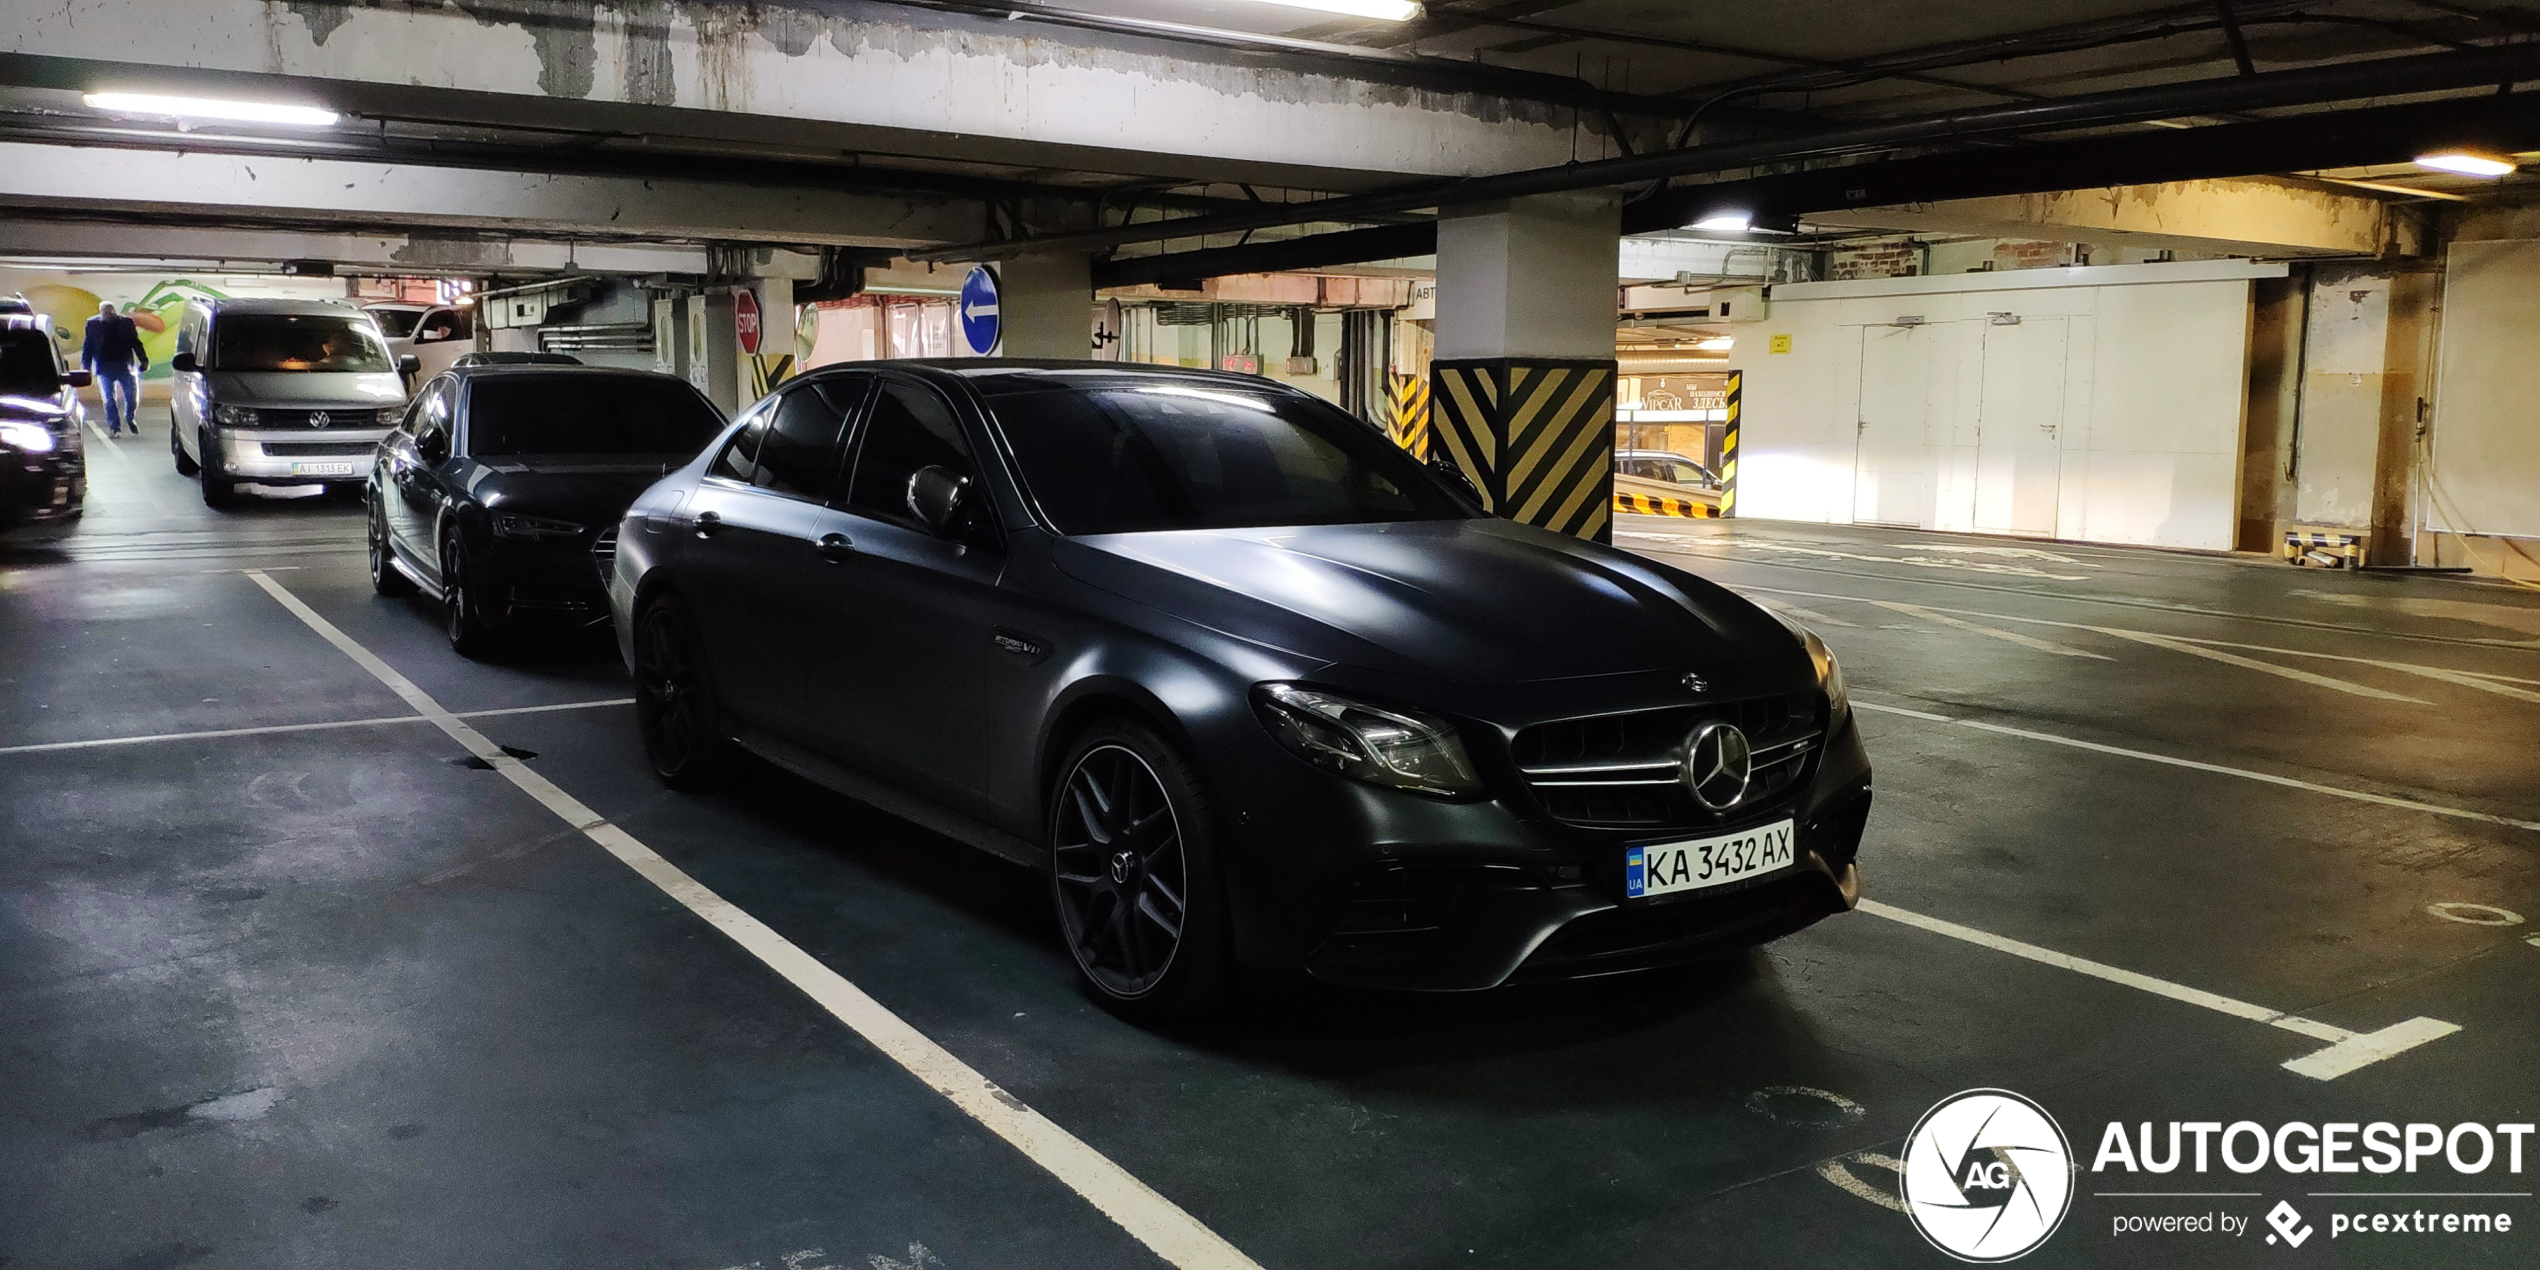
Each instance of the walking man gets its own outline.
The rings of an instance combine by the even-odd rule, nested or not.
[[[102,303],[98,316],[87,321],[81,361],[95,378],[105,402],[109,436],[119,437],[127,426],[137,437],[140,432],[136,410],[140,375],[150,365],[133,318],[119,314],[112,303]],[[118,410],[118,391],[122,400]]]

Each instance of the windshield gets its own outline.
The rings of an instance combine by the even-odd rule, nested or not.
[[[29,328],[0,330],[0,395],[50,397],[59,391],[61,384],[50,340],[42,331]]]
[[[391,340],[408,338],[425,311],[388,308],[371,308],[364,311],[376,320],[386,337]]]
[[[212,368],[225,371],[308,371],[376,373],[393,371],[391,356],[376,327],[368,319],[351,315],[242,313],[219,315],[215,320]]]
[[[1034,392],[1000,399],[996,410],[1027,484],[1060,533],[1075,535],[1189,529],[1364,523],[1461,518],[1471,514],[1410,456],[1358,421],[1318,401],[1232,386],[1159,384]]]
[[[468,405],[468,451],[478,457],[563,454],[617,454],[688,457],[697,453],[721,430],[724,421],[714,407],[683,382],[568,373],[553,375],[512,375],[482,380],[470,387]]]

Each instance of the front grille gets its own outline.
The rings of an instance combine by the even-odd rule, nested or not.
[[[393,426],[403,411],[395,409],[346,408],[330,408],[322,410],[276,409],[257,408],[251,411],[252,423],[247,425],[262,428],[373,428]],[[323,426],[315,421],[320,414],[327,418]]]
[[[375,453],[377,442],[266,442],[261,445],[265,454],[274,457],[346,457],[367,456]]]
[[[602,529],[595,539],[590,549],[600,583],[605,589],[612,578],[619,534],[619,526],[612,524]]]
[[[1582,826],[1623,828],[1710,824],[1769,802],[1802,778],[1823,736],[1823,697],[1811,692],[1729,702],[1698,704],[1557,721],[1526,727],[1512,741],[1512,756],[1533,793],[1553,818]],[[1752,749],[1752,774],[1747,792],[1737,805],[1717,814],[1699,803],[1681,779],[1687,745],[1698,726],[1713,721],[1731,722],[1747,735]]]

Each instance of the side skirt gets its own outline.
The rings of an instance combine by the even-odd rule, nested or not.
[[[743,748],[778,767],[831,790],[1015,864],[1036,869],[1043,867],[1047,854],[1035,844],[858,772],[747,724],[737,724],[733,740]]]

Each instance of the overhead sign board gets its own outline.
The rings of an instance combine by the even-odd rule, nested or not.
[[[988,266],[979,264],[971,270],[962,286],[957,304],[958,326],[967,351],[973,356],[990,356],[996,351],[1002,335],[997,274]]]

